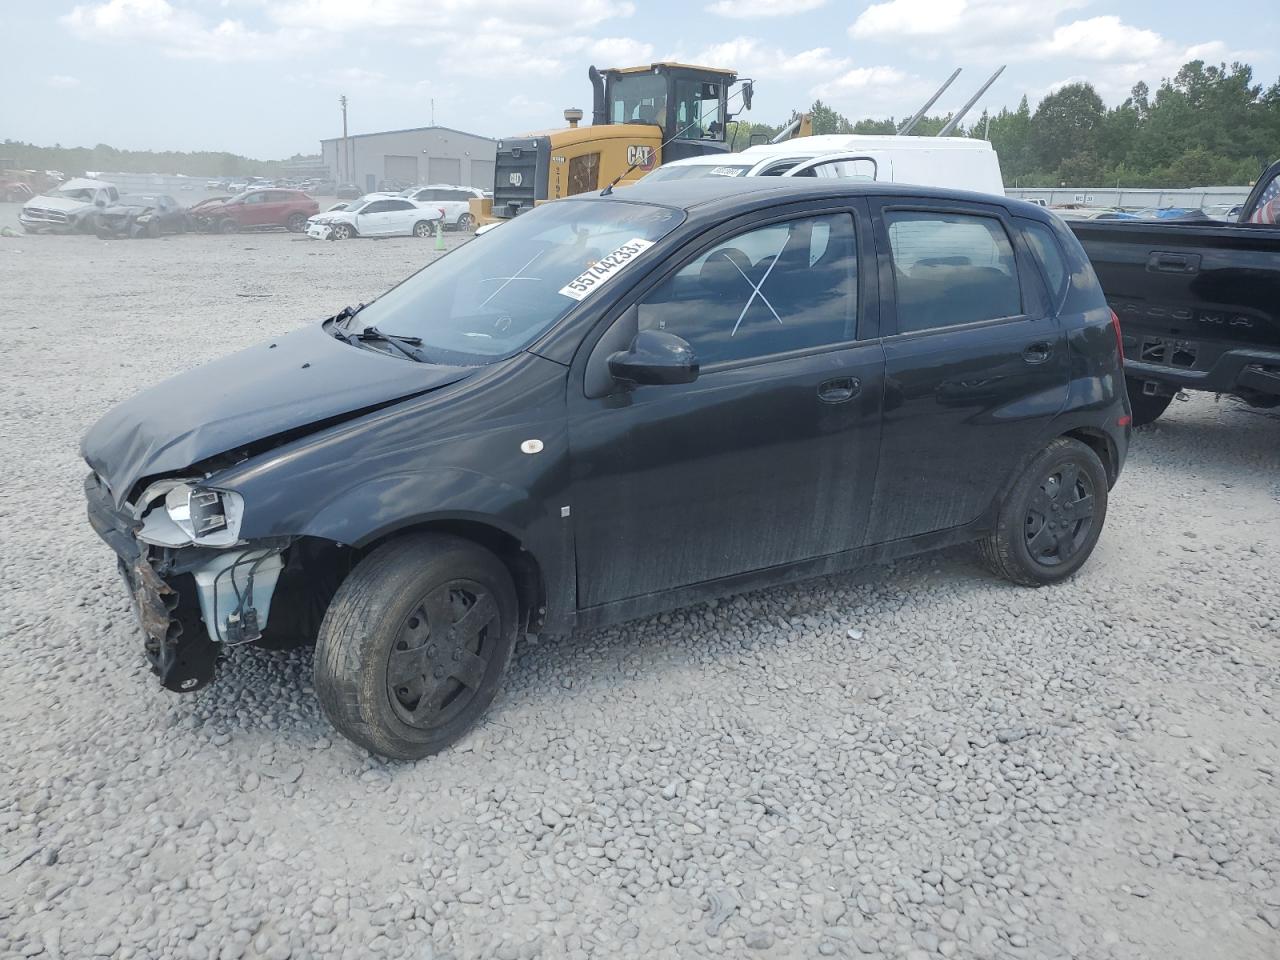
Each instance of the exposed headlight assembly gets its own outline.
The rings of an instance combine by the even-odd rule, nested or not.
[[[189,481],[169,480],[156,483],[146,489],[135,507],[135,514],[144,522],[137,539],[154,545],[174,547],[190,545],[217,547],[232,546],[238,542],[243,510],[243,499],[239,494],[205,487]]]

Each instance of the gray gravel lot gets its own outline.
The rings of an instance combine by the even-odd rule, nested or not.
[[[486,957],[1044,957],[1272,960],[1280,955],[1280,418],[1199,396],[1136,437],[1098,552],[1074,582],[1033,592],[986,575],[966,550],[744,596],[599,632],[522,644],[489,720],[454,750],[415,765],[385,763],[333,735],[311,695],[309,652],[239,651],[209,690],[186,698],[163,692],[143,665],[141,643],[109,554],[84,521],[77,439],[101,413],[145,384],[374,295],[432,256],[430,240],[317,243],[278,234],[104,242],[88,237],[0,237],[0,390],[0,785],[0,957]]]

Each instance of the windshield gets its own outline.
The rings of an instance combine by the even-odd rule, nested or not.
[[[352,201],[344,205],[339,205],[343,211],[352,214],[358,213],[373,201],[356,200],[358,201]],[[333,208],[338,210],[338,207]]]
[[[712,177],[743,177],[752,168],[752,164],[700,164],[676,165],[659,167],[642,178],[645,182],[665,181]]]
[[[539,207],[477,237],[417,273],[365,307],[349,325],[353,330],[374,326],[384,333],[422,339],[421,353],[430,361],[468,365],[489,363],[519,351],[625,267],[628,260],[675,228],[683,218],[682,211],[624,201],[608,202],[561,200]],[[593,266],[598,277],[573,288]]]
[[[95,199],[96,189],[87,188],[58,189],[58,195],[67,198],[91,202]]]

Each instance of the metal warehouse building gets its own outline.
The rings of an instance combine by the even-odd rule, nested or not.
[[[447,183],[492,189],[496,154],[496,140],[442,126],[430,126],[401,130],[353,135],[321,140],[323,162],[339,182],[350,182],[367,191],[374,191],[381,180],[398,180],[410,184]]]

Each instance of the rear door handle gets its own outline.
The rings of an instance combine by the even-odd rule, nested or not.
[[[1199,271],[1201,258],[1200,254],[1187,254],[1155,251],[1149,255],[1147,263],[1147,271],[1183,274],[1193,274]]]
[[[857,378],[849,377],[839,377],[825,381],[818,387],[818,396],[821,401],[828,403],[840,403],[850,400],[859,392],[861,384]]]
[[[1044,341],[1040,341],[1031,344],[1024,348],[1023,354],[1023,358],[1026,363],[1033,364],[1045,363],[1050,357],[1052,353],[1052,344]]]

